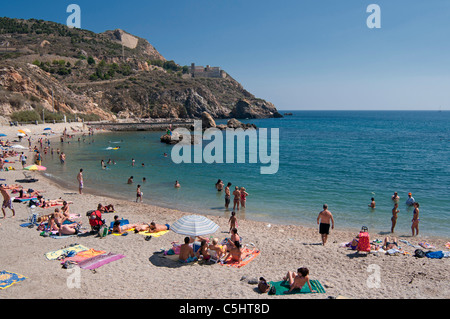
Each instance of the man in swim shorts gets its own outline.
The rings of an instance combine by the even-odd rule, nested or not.
[[[185,237],[184,242],[185,243],[180,246],[179,261],[184,262],[189,262],[194,260],[195,259],[195,255],[193,249],[189,244],[190,243],[190,239],[189,237]]]
[[[229,182],[225,188],[225,206],[227,209],[230,203],[230,186],[233,185]]]
[[[10,195],[7,191],[9,189],[11,189],[3,185],[0,186],[0,191],[3,197],[3,202],[2,206],[3,218],[6,218],[6,213],[5,209],[8,208],[13,212],[13,216],[11,217],[15,217],[15,211],[12,203],[12,199]]]
[[[152,233],[156,233],[162,231],[168,230],[170,229],[170,225],[168,224],[163,225],[157,224],[156,223],[152,221],[149,226],[148,232]]]
[[[320,212],[317,219],[317,224],[319,224],[319,233],[321,234],[323,246],[324,245],[326,244],[329,233],[330,227],[330,221],[331,223],[331,229],[334,229],[334,220],[332,215],[330,211],[328,211],[328,207],[326,203],[323,206],[323,211]]]

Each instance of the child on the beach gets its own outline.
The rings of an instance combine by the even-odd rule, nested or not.
[[[137,188],[136,193],[137,191],[136,196],[136,202],[138,202],[138,199],[141,203],[142,201],[142,197],[143,193],[141,191],[141,185],[138,185]]]
[[[230,233],[232,229],[237,228],[237,218],[234,211],[230,213],[232,214],[231,215],[229,220],[230,228],[229,233]]]

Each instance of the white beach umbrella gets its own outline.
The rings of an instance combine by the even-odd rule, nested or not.
[[[196,215],[189,215],[183,217],[179,219],[174,223],[170,227],[170,229],[179,234],[195,237],[195,236],[199,236],[211,234],[217,231],[219,227],[218,225],[209,219],[204,216]]]

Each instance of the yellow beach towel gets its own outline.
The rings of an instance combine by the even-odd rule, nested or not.
[[[45,256],[48,260],[54,260],[68,252],[74,251],[78,253],[79,252],[84,251],[90,249],[82,245],[77,245],[75,246],[65,248],[55,251],[46,253]]]
[[[163,230],[165,231],[155,232],[157,233],[153,233],[146,231],[142,231],[138,233],[141,235],[143,235],[155,237],[159,237],[169,232],[169,230]]]

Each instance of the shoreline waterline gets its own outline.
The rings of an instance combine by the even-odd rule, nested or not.
[[[92,186],[83,188],[83,195],[78,194],[77,184],[65,183],[54,177],[42,173],[41,177],[48,183],[52,183],[62,189],[69,194],[73,194],[79,195],[81,199],[84,194],[92,195],[99,198],[99,202],[106,200],[111,202],[103,203],[104,205],[113,203],[113,201],[118,201],[132,203],[136,202],[125,196],[122,197],[117,194],[105,193],[98,190],[94,190]],[[319,225],[314,225],[314,222],[304,223],[290,223],[282,222],[278,219],[265,220],[239,216],[239,211],[236,211],[239,220],[245,220],[262,224],[265,224],[268,228],[272,225],[283,227],[287,227],[291,226],[298,227],[317,233],[317,240],[320,240],[319,229]],[[178,212],[182,214],[196,214],[203,215],[207,217],[220,217],[229,218],[229,217],[233,209],[224,210],[223,214],[212,215],[207,213],[192,211],[168,205],[164,205],[157,201],[137,203],[136,204],[146,207],[146,206],[160,209],[167,209]],[[369,233],[379,235],[380,237],[387,236],[396,236],[402,238],[418,238],[430,240],[435,239],[441,241],[449,239],[446,236],[423,234],[414,237],[409,234],[391,233],[390,231],[379,229],[369,229]],[[353,227],[339,225],[339,221],[335,219],[335,229],[330,231],[330,240],[333,240],[333,233],[336,229],[339,232],[357,234],[362,229]]]

